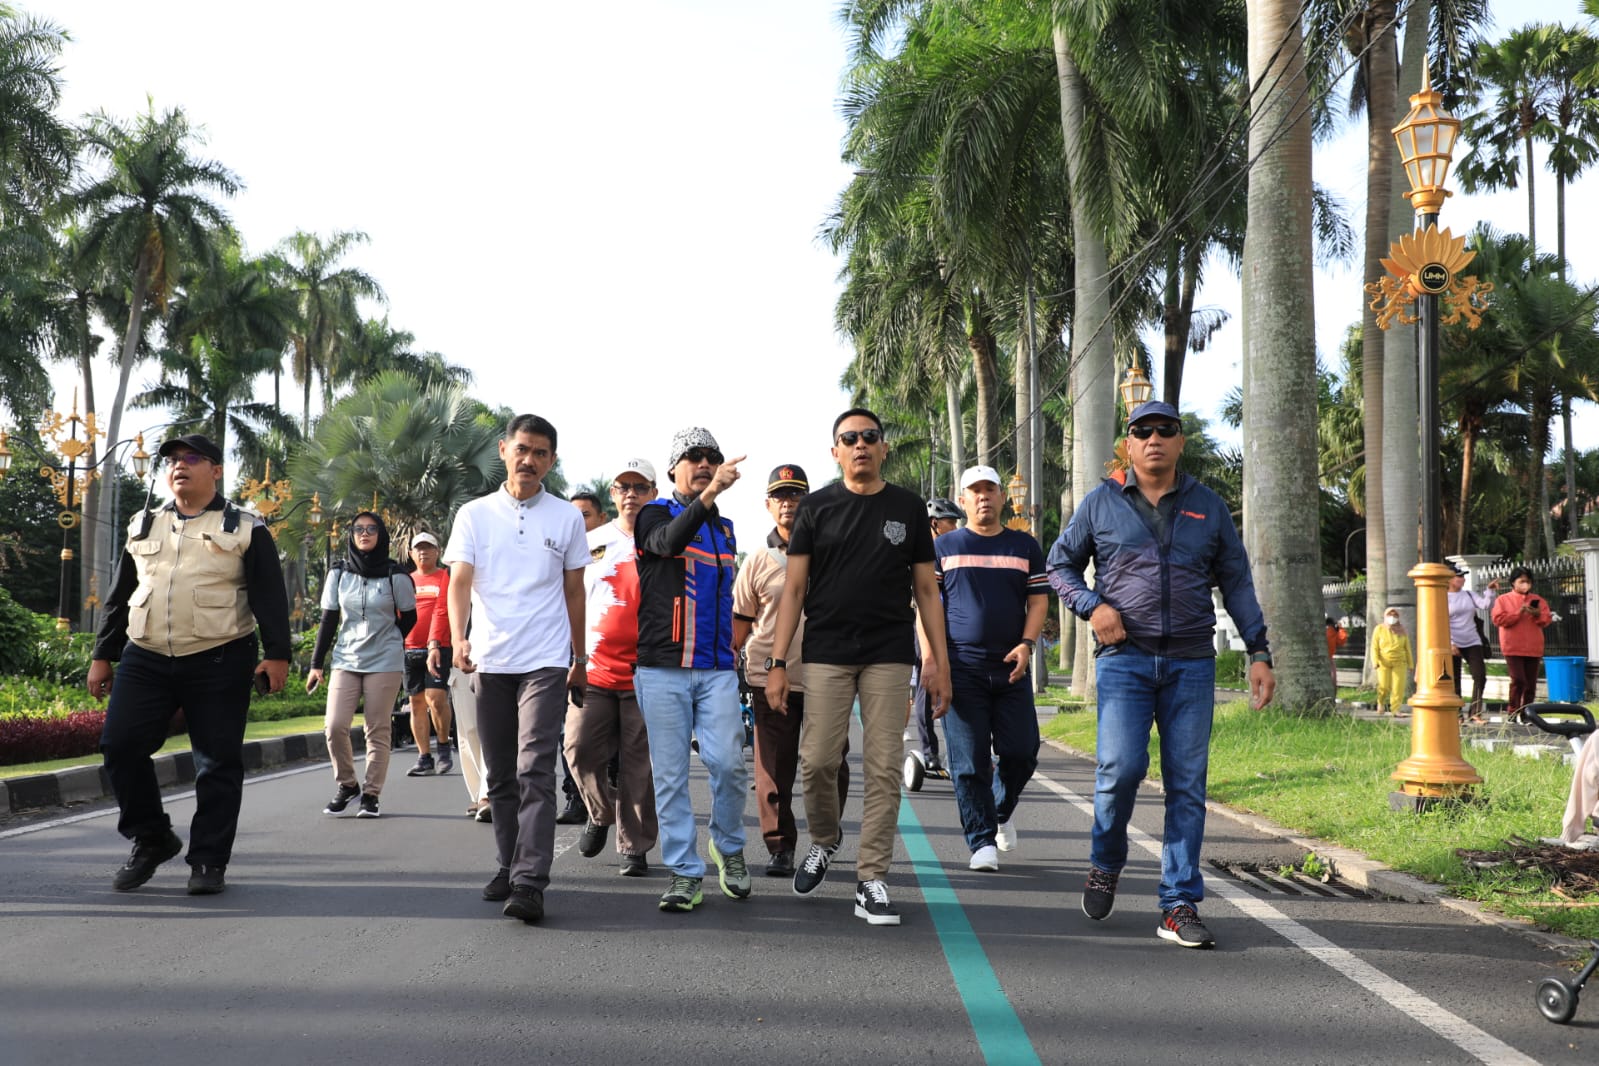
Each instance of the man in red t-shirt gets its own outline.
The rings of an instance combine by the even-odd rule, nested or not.
[[[646,854],[655,847],[659,834],[648,737],[634,690],[634,670],[637,659],[639,583],[633,525],[639,510],[656,496],[655,469],[647,459],[632,459],[616,476],[610,490],[618,512],[618,519],[587,531],[591,561],[585,569],[588,668],[586,696],[581,704],[569,704],[564,730],[566,758],[589,815],[579,839],[579,853],[591,858],[603,850],[611,824],[618,826],[617,845],[622,876],[646,876],[648,869]],[[617,765],[614,786],[608,771],[613,759]]]
[[[447,603],[449,572],[438,565],[440,550],[435,535],[424,530],[412,538],[411,555],[416,568],[411,576],[416,588],[417,622],[404,640],[404,685],[411,702],[411,729],[419,751],[418,763],[408,772],[408,776],[424,776],[435,773],[435,762],[430,750],[430,722],[439,739],[438,774],[448,773],[453,767],[450,745],[451,713],[447,684],[451,660]],[[439,674],[428,669],[428,651],[433,648],[441,648]]]

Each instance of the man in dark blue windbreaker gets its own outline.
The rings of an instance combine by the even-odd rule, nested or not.
[[[1264,620],[1256,598],[1247,558],[1223,499],[1176,468],[1184,443],[1178,410],[1162,401],[1148,401],[1132,411],[1127,446],[1131,469],[1110,476],[1084,498],[1047,558],[1049,581],[1072,611],[1091,625],[1095,634],[1098,718],[1095,814],[1083,911],[1099,921],[1112,913],[1118,878],[1127,858],[1127,827],[1139,784],[1147,773],[1150,727],[1158,728],[1165,804],[1158,935],[1186,947],[1212,947],[1215,940],[1196,914],[1204,889],[1199,865],[1205,820],[1206,785],[1215,682],[1213,585],[1217,586],[1250,654],[1250,701],[1257,710],[1269,703],[1275,685]],[[1087,586],[1084,570],[1094,563],[1094,588]]]
[[[717,864],[720,887],[729,898],[747,899],[753,886],[745,863],[743,815],[748,788],[743,753],[744,732],[734,662],[732,609],[737,553],[732,522],[720,514],[715,501],[739,478],[738,458],[726,462],[714,437],[702,427],[689,427],[674,434],[667,466],[674,492],[641,508],[634,524],[639,582],[638,647],[634,687],[648,735],[663,861],[672,871],[672,882],[659,901],[662,911],[690,911],[703,901],[701,886],[707,865],[697,852],[695,822],[688,787],[691,740],[695,740],[710,779],[709,857]]]

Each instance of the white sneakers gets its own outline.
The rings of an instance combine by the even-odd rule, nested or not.
[[[998,825],[996,832],[996,842],[998,850],[1004,852],[1011,852],[1015,850],[1017,845],[1017,834],[1015,826],[1015,818],[1014,813],[1010,821]]]
[[[970,869],[976,871],[995,872],[999,871],[998,853],[994,845],[985,845],[973,852],[969,864]]]

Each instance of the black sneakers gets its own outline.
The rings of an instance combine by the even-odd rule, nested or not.
[[[135,840],[129,859],[114,875],[113,886],[118,891],[130,891],[146,883],[153,875],[158,867],[180,853],[183,847],[182,841],[169,827],[164,834]]]
[[[541,920],[544,915],[543,893],[539,889],[524,885],[516,885],[511,888],[510,896],[503,908],[502,913],[507,917],[518,919],[531,925]]]
[[[626,877],[643,877],[648,876],[649,866],[645,855],[641,854],[626,853],[621,856],[619,875]]]
[[[450,748],[446,745],[441,745],[438,756],[437,765],[437,774],[444,775],[449,773],[453,770],[454,766]]]
[[[1113,911],[1119,875],[1091,866],[1082,900],[1082,909],[1086,916],[1097,921],[1107,919]]]
[[[870,925],[900,925],[900,915],[891,902],[884,881],[875,879],[858,882],[855,897],[855,916],[865,919]]]
[[[435,771],[435,762],[432,754],[422,754],[415,765],[407,772],[407,776],[416,777],[433,775]]]
[[[565,807],[558,815],[556,821],[558,825],[579,824],[584,824],[589,820],[586,807],[580,795],[571,795]]]
[[[323,809],[325,814],[339,814],[344,812],[352,801],[361,795],[361,788],[356,785],[345,785],[341,784],[334,796]]]
[[[794,850],[785,849],[771,854],[765,869],[765,875],[769,877],[792,877],[795,873],[795,861]]]
[[[592,858],[600,853],[604,848],[608,839],[609,825],[600,825],[588,820],[578,840],[578,849],[581,855]]]
[[[827,847],[812,842],[804,860],[794,874],[793,891],[798,895],[807,895],[814,891],[823,881],[828,867],[839,846],[838,842]]]
[[[210,895],[222,893],[225,888],[225,865],[196,864],[192,868],[186,891],[190,895]]]
[[[376,794],[364,793],[360,795],[359,807],[357,814],[357,818],[375,818],[380,817],[379,798]]]
[[[512,888],[508,868],[500,868],[495,875],[482,891],[482,898],[487,901],[494,902],[506,900],[512,894]]]
[[[1187,948],[1212,948],[1216,940],[1200,920],[1195,909],[1190,905],[1182,904],[1163,912],[1162,924],[1157,928],[1157,935]]]

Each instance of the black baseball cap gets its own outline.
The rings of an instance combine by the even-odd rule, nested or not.
[[[158,455],[163,458],[179,452],[190,451],[200,454],[214,464],[222,465],[223,459],[221,451],[216,444],[207,437],[200,434],[190,434],[166,440],[158,450]]]
[[[780,489],[795,488],[805,492],[809,491],[808,478],[803,468],[793,464],[784,464],[773,469],[770,475],[767,490],[768,495]]]

